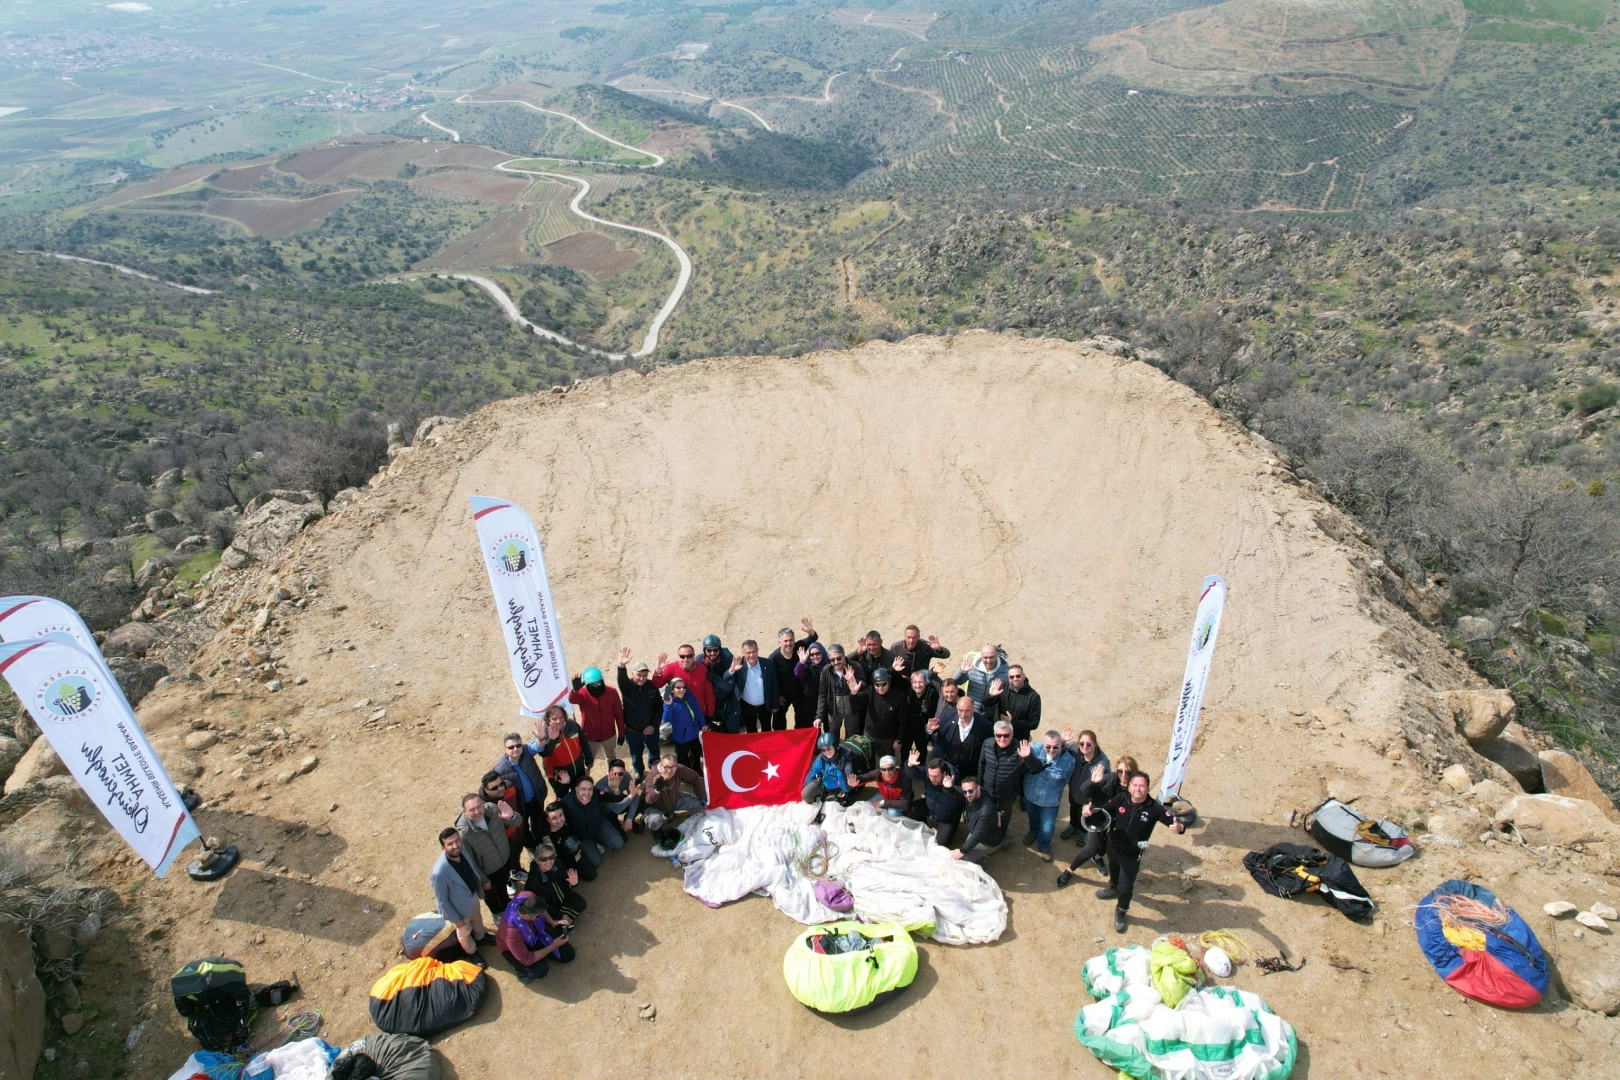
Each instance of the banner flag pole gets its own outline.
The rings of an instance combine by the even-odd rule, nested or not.
[[[1198,606],[1164,772],[1162,777],[1159,801],[1166,804],[1178,796],[1193,745],[1226,595],[1226,584],[1219,575],[1204,578],[1204,585]]]
[[[509,501],[472,495],[470,503],[509,658],[512,676],[525,713],[539,718],[548,707],[564,700],[571,687],[538,531],[529,515]]]

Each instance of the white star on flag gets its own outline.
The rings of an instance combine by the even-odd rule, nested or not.
[[[777,779],[779,772],[779,768],[774,763],[768,762],[763,772],[764,777],[768,779]]]

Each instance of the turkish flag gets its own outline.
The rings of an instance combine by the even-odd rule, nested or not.
[[[726,807],[734,809],[754,805],[776,805],[798,801],[815,752],[818,729],[807,728],[761,733],[730,734],[702,731],[701,736],[710,808]]]

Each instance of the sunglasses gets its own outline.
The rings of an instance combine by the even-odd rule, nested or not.
[[[993,735],[997,741],[1003,740],[1009,740],[1012,738],[1011,734],[1002,733]]]
[[[679,654],[678,658],[682,660],[690,660],[695,658],[695,654],[688,653],[686,654]]]
[[[515,743],[510,744],[506,744],[505,749],[509,751],[512,750],[516,750],[521,748],[521,744]]]
[[[551,863],[555,863],[555,856],[538,857],[535,861],[542,864]]]

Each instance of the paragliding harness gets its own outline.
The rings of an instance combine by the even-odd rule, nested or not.
[[[1396,865],[1415,854],[1415,849],[1403,830],[1394,822],[1369,819],[1341,801],[1329,798],[1305,816],[1303,826],[1312,838],[1327,851],[1356,865],[1379,867]]]
[[[1266,893],[1289,900],[1314,892],[1351,919],[1364,919],[1372,914],[1373,904],[1348,864],[1343,859],[1313,847],[1279,843],[1261,852],[1248,852],[1242,863]]]
[[[171,991],[177,1010],[187,1021],[188,1029],[205,1050],[228,1052],[247,1044],[258,1012],[254,993],[249,989],[243,965],[234,960],[214,957],[188,962],[171,979]]]

